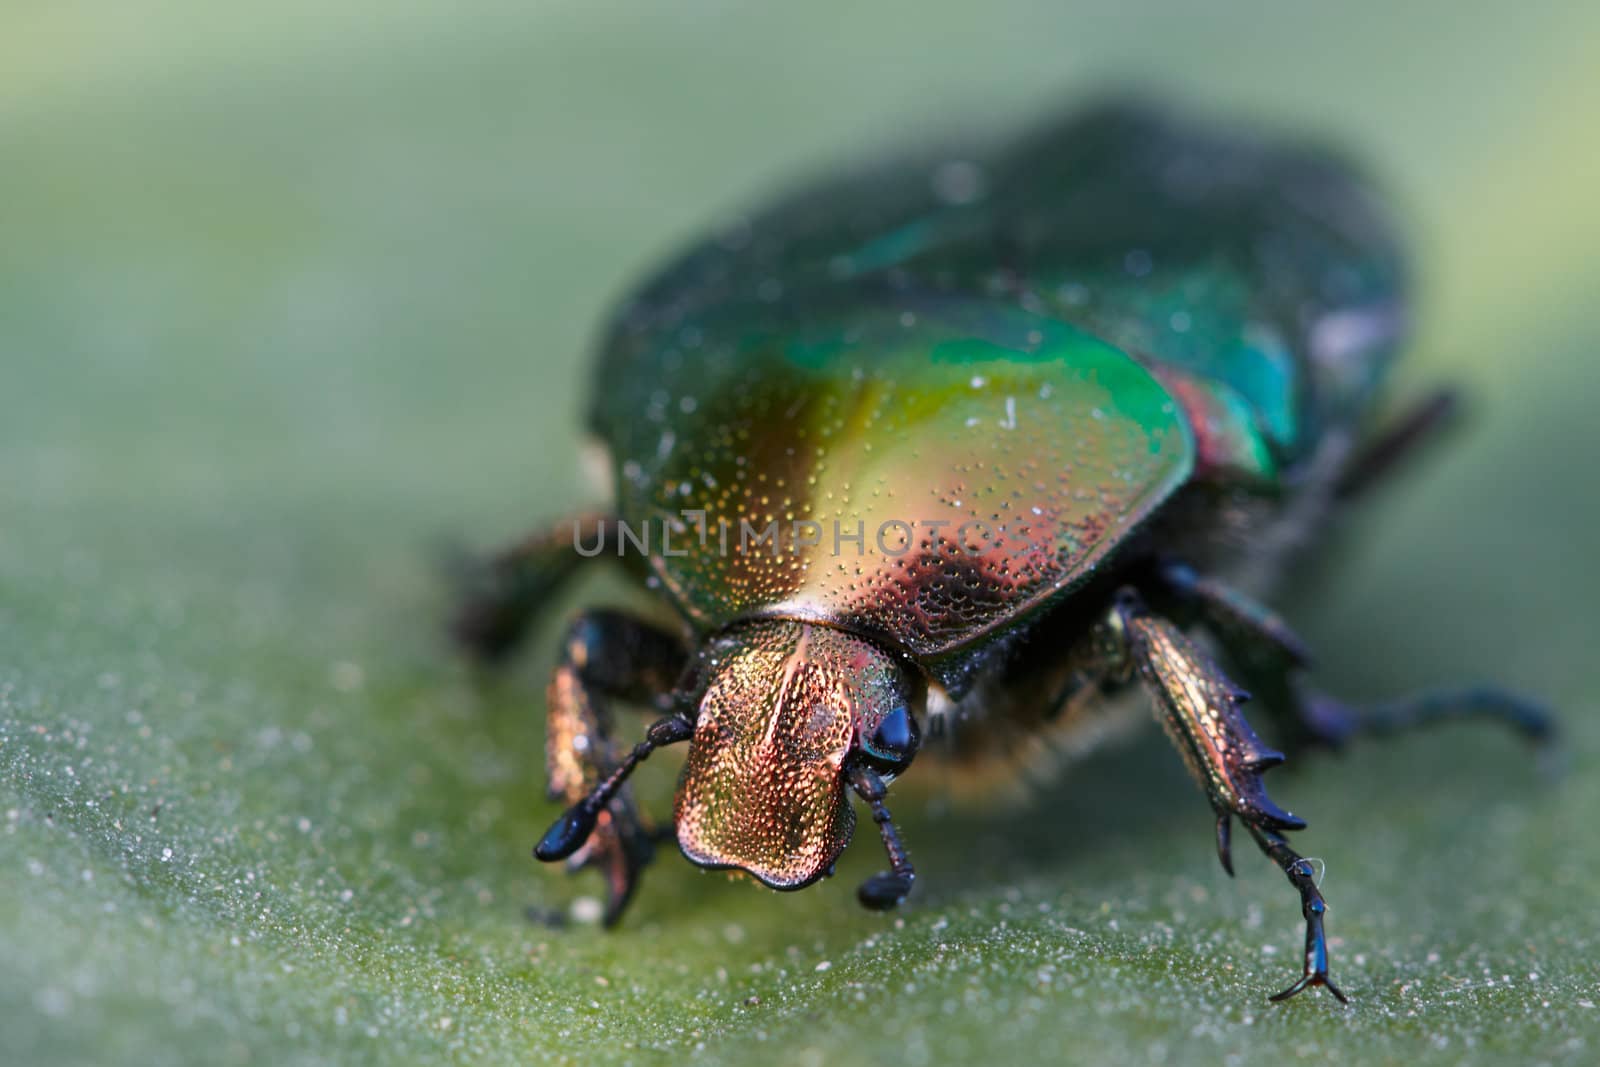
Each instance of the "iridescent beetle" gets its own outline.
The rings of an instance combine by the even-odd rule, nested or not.
[[[656,747],[690,742],[669,832],[696,865],[743,870],[774,889],[801,889],[827,874],[854,832],[853,791],[872,811],[891,865],[859,889],[863,905],[887,909],[910,892],[914,870],[885,806],[886,787],[926,744],[968,758],[1006,731],[1085,731],[1136,678],[1211,804],[1221,862],[1231,875],[1230,830],[1236,819],[1298,891],[1307,928],[1303,976],[1273,1000],[1330,982],[1321,897],[1311,870],[1283,835],[1306,824],[1268,798],[1260,774],[1285,758],[1260,740],[1242,714],[1246,683],[1297,747],[1469,713],[1503,718],[1534,738],[1551,729],[1540,709],[1495,690],[1461,690],[1358,712],[1306,685],[1307,652],[1279,617],[1221,576],[1260,585],[1336,504],[1367,487],[1449,410],[1446,394],[1428,398],[1384,430],[1368,425],[1378,387],[1405,333],[1402,259],[1381,208],[1351,171],[1324,153],[1179,121],[1137,106],[1111,105],[1064,119],[993,151],[905,160],[818,185],[695,246],[637,290],[616,315],[600,351],[591,427],[607,450],[615,494],[607,511],[560,523],[498,557],[455,621],[458,637],[481,656],[500,657],[584,558],[618,558],[677,611],[675,631],[613,611],[583,613],[572,626],[548,691],[549,790],[572,805],[535,848],[538,858],[602,871],[614,922],[634,890],[658,834],[636,810],[624,782]],[[625,756],[615,743],[609,701],[654,706],[665,714]]]

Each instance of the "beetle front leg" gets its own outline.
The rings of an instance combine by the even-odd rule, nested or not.
[[[1149,612],[1133,591],[1123,591],[1095,636],[1112,671],[1125,677],[1137,674],[1155,699],[1165,729],[1209,799],[1217,818],[1217,848],[1223,866],[1231,875],[1230,829],[1237,816],[1265,854],[1277,864],[1300,894],[1307,929],[1303,978],[1271,999],[1284,1000],[1312,986],[1325,986],[1343,1003],[1346,996],[1330,981],[1323,917],[1327,907],[1315,883],[1311,865],[1290,848],[1281,833],[1304,828],[1304,821],[1276,805],[1267,795],[1260,773],[1284,760],[1281,754],[1264,745],[1245,719],[1240,708],[1248,698],[1216,664],[1167,619]]]
[[[634,704],[658,706],[672,691],[689,657],[681,641],[672,634],[630,616],[605,610],[579,615],[570,628],[549,685],[546,751],[549,795],[575,806],[591,795],[598,784],[623,765],[613,740],[609,697]],[[639,814],[629,791],[620,785],[594,818],[593,830],[586,839],[563,854],[571,871],[594,866],[604,875],[607,889],[606,925],[615,924],[632,895],[644,867],[653,856],[655,832]]]
[[[570,578],[584,559],[608,557],[608,537],[614,536],[617,523],[600,514],[581,514],[558,522],[527,537],[483,561],[469,560],[455,568],[459,571],[460,601],[450,623],[451,634],[459,647],[481,661],[491,663],[503,660],[518,644],[539,611]]]

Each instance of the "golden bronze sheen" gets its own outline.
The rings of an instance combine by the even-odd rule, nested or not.
[[[686,857],[705,867],[742,869],[773,888],[792,889],[809,884],[827,872],[854,832],[855,818],[847,797],[843,768],[858,735],[870,736],[885,713],[907,702],[899,667],[873,644],[835,629],[787,621],[757,623],[737,631],[739,639],[713,651],[706,661],[710,677],[700,709],[674,812],[678,843]]]
[[[665,625],[622,611],[587,610],[573,621],[548,690],[547,766],[550,794],[568,807],[535,847],[535,856],[604,875],[608,924],[619,918],[660,840],[703,867],[741,871],[776,889],[799,889],[827,875],[855,831],[855,801],[871,813],[890,866],[858,889],[863,905],[888,909],[911,893],[916,873],[886,805],[887,789],[915,760],[999,761],[1049,737],[1086,752],[1137,683],[1210,804],[1220,862],[1232,874],[1231,833],[1236,821],[1297,892],[1306,929],[1301,976],[1275,1000],[1318,985],[1345,999],[1330,979],[1323,894],[1285,835],[1306,825],[1269,798],[1261,775],[1284,759],[1243,716],[1250,689],[1281,746],[1294,751],[1460,715],[1497,715],[1536,739],[1551,732],[1541,709],[1496,690],[1433,695],[1378,708],[1354,710],[1308,685],[1306,648],[1276,613],[1220,576],[1265,586],[1289,552],[1439,424],[1449,405],[1431,397],[1387,429],[1371,418],[1379,386],[1406,336],[1405,270],[1386,212],[1365,182],[1328,153],[1119,105],[1068,116],[1009,143],[906,159],[832,178],[750,217],[735,217],[636,289],[611,319],[599,352],[591,423],[609,483],[601,509],[526,540],[485,567],[455,623],[464,645],[486,659],[504,655],[584,559],[618,562],[671,612]],[[669,826],[637,811],[626,780],[658,747],[689,744]],[[613,703],[660,715],[631,750],[619,745]]]

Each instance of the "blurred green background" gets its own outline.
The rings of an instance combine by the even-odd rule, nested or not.
[[[1600,137],[1594,5],[1029,3],[945,4],[288,3],[270,5],[17,3],[0,12],[0,1057],[5,1063],[750,1062],[806,1064],[1012,1062],[1592,1062],[1600,1052],[1600,832],[1599,686],[1593,670],[1600,323]],[[1321,656],[1321,678],[1358,698],[1443,680],[1493,677],[1543,695],[1566,713],[1570,773],[1550,783],[1506,736],[1465,726],[1275,773],[1274,794],[1313,823],[1297,844],[1326,863],[1337,976],[1355,1003],[1264,1001],[1295,972],[1301,927],[1292,891],[1246,847],[1232,883],[1216,868],[1208,813],[1159,735],[1103,755],[1016,812],[898,810],[924,878],[898,918],[862,913],[852,887],[880,862],[873,847],[851,850],[838,880],[782,897],[664,858],[620,932],[531,924],[524,909],[563,909],[598,886],[535,867],[526,850],[555,811],[541,797],[540,695],[558,616],[511,676],[484,687],[443,646],[439,543],[489,544],[578,501],[576,447],[588,345],[619,286],[710,218],[794,176],[922,132],[1009,125],[1106,85],[1136,86],[1342,141],[1387,179],[1413,229],[1424,284],[1420,343],[1395,392],[1456,380],[1475,395],[1475,425],[1354,518],[1336,575],[1288,607]],[[629,596],[601,580],[571,603]],[[654,767],[645,792],[664,798],[670,768]]]

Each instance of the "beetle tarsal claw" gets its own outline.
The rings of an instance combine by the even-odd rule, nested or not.
[[[1270,996],[1269,1001],[1282,1002],[1291,999],[1308,988],[1319,986],[1326,987],[1344,1006],[1349,1004],[1348,998],[1328,977],[1325,971],[1320,974],[1306,975],[1284,990]]]
[[[618,813],[613,805],[602,814],[595,830],[583,847],[568,859],[568,866],[573,870],[592,868],[601,873],[606,889],[606,903],[602,918],[603,925],[610,927],[617,923],[638,886],[643,871],[654,858],[655,846],[652,833],[640,824],[636,814],[631,809]]]

